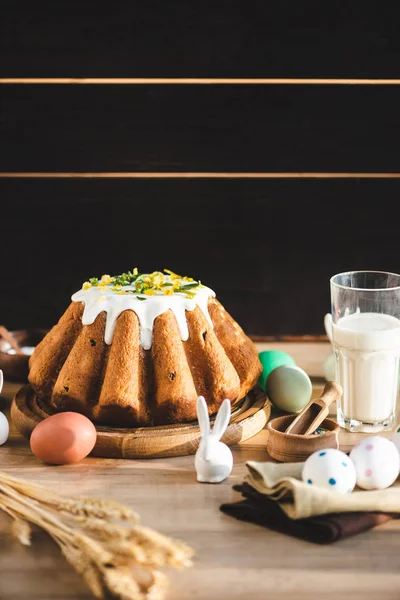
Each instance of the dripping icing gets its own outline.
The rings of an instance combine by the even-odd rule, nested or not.
[[[140,326],[140,344],[146,350],[150,349],[152,344],[153,328],[155,318],[170,309],[175,315],[182,340],[187,341],[189,334],[185,311],[193,311],[197,305],[202,311],[212,328],[213,326],[208,309],[208,300],[211,296],[215,297],[215,292],[206,286],[193,290],[193,298],[189,298],[183,293],[175,293],[169,296],[158,294],[147,296],[145,300],[137,299],[139,294],[131,293],[121,294],[109,288],[90,287],[89,289],[81,289],[72,295],[71,300],[75,302],[83,302],[85,306],[82,318],[82,325],[92,325],[101,312],[106,311],[105,343],[111,345],[117,318],[124,310],[132,310],[137,314]],[[131,285],[121,287],[121,291],[135,292],[135,287]]]

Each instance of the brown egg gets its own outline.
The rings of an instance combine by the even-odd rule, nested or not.
[[[97,433],[94,424],[85,416],[79,413],[73,412],[61,412],[48,417],[39,423],[32,432],[30,440],[30,447],[35,456],[45,463],[58,465],[69,464],[78,462],[84,458],[93,450],[96,440]]]

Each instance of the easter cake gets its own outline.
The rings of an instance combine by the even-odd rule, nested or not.
[[[210,415],[215,414],[225,398],[229,398],[233,405],[246,396],[258,381],[262,368],[255,345],[217,299],[214,291],[191,278],[178,275],[168,270],[144,274],[134,270],[117,276],[104,275],[99,279],[93,278],[83,284],[82,288],[72,295],[70,304],[59,320],[38,345],[29,360],[29,381],[38,397],[56,411],[75,411],[86,415],[95,423],[126,427],[143,426],[185,422],[196,419],[196,402],[199,394],[206,398]]]

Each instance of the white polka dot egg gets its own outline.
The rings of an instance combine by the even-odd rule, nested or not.
[[[348,456],[343,452],[337,449],[332,448],[328,448],[323,450],[319,450],[310,455],[306,460],[303,466],[302,473],[302,477],[303,481],[311,485],[315,485],[344,494],[351,493],[355,486],[356,482],[356,470],[354,465]]]
[[[353,448],[350,453],[350,458],[355,464],[357,475],[357,485],[361,488],[366,490],[377,489],[384,489],[392,485],[398,477],[400,468],[400,455],[394,442],[382,436],[369,436]]]

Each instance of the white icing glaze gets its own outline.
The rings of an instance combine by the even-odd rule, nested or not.
[[[82,318],[83,325],[91,325],[102,311],[106,312],[105,342],[109,345],[112,341],[117,318],[124,310],[132,310],[137,314],[140,325],[140,342],[142,347],[147,350],[152,347],[153,327],[156,317],[170,309],[175,314],[182,341],[188,340],[189,334],[185,311],[193,311],[197,305],[201,309],[211,326],[213,326],[208,309],[208,298],[211,296],[215,297],[215,291],[205,286],[190,290],[194,295],[193,299],[186,297],[184,293],[178,292],[166,297],[161,291],[151,297],[136,293],[134,286],[122,286],[121,291],[131,290],[135,293],[119,294],[108,286],[102,288],[95,286],[85,290],[81,289],[72,295],[71,300],[75,302],[83,302],[85,306]],[[139,300],[137,296],[145,297],[145,300]],[[188,283],[181,280],[182,284]]]

